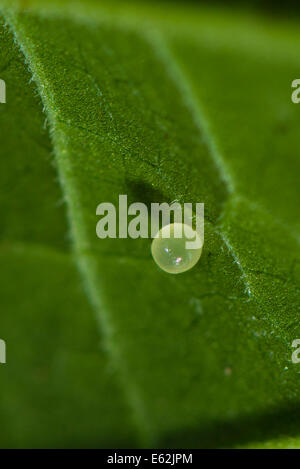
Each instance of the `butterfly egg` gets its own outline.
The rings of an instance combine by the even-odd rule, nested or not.
[[[153,258],[157,265],[163,270],[172,274],[176,274],[184,272],[191,269],[198,261],[201,255],[203,242],[202,242],[198,233],[188,224],[174,223],[165,226],[158,232],[157,236],[152,240],[151,250]],[[186,243],[192,242],[197,242],[199,247],[193,249],[187,248]]]

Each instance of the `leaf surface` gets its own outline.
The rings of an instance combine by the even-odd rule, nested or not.
[[[0,107],[0,125],[2,130],[1,159],[1,185],[0,206],[1,215],[0,248],[1,278],[0,287],[1,307],[0,336],[6,343],[6,365],[1,364],[0,383],[1,390],[0,411],[0,448],[90,447],[131,446],[136,440],[134,425],[117,376],[107,356],[102,335],[83,291],[74,260],[70,252],[68,229],[62,195],[57,180],[51,144],[45,124],[40,101],[30,75],[24,64],[24,57],[13,43],[11,36],[1,22],[1,75],[8,85],[7,103]]]
[[[74,9],[69,1],[61,8],[53,2],[33,3],[30,8],[3,9],[4,15],[26,59],[46,111],[61,184],[67,204],[75,252],[88,293],[106,336],[110,355],[118,368],[124,389],[146,445],[191,446],[235,446],[274,440],[279,434],[285,440],[298,434],[298,367],[291,363],[292,341],[299,336],[299,193],[296,182],[299,166],[297,125],[300,117],[290,101],[290,83],[297,71],[297,55],[293,52],[300,39],[298,31],[282,23],[265,25],[261,19],[237,17],[198,9],[182,16],[180,9],[156,11],[156,7],[141,6],[124,11],[121,3],[113,7],[92,2],[79,2]],[[204,202],[206,213],[204,250],[199,264],[186,274],[173,277],[159,270],[150,256],[150,240],[113,239],[100,241],[95,235],[96,207],[102,201],[118,204],[118,194],[128,194],[128,202],[139,201],[148,204],[157,201]]]

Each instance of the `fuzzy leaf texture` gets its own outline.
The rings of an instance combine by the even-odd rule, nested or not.
[[[299,365],[291,363],[292,341],[300,336],[299,153],[300,108],[291,102],[291,81],[299,76],[299,24],[213,9],[152,4],[85,1],[30,1],[8,2],[1,0],[0,77],[7,83],[7,103],[0,106],[1,150],[1,310],[0,335],[8,344],[8,363],[0,368],[1,447],[71,446],[114,447],[299,447]],[[150,256],[151,239],[97,239],[95,207],[103,201],[118,204],[118,194],[128,194],[128,202],[205,202],[205,244],[200,262],[187,273],[175,277],[160,270]]]

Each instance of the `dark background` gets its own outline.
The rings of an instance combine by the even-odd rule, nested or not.
[[[202,5],[213,5],[234,6],[248,10],[259,10],[266,13],[271,14],[278,15],[293,16],[300,13],[300,1],[292,0],[226,0],[164,0],[170,3],[177,3],[186,4],[190,3]],[[160,2],[160,0],[156,0],[154,1]]]

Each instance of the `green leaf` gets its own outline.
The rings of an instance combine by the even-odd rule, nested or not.
[[[104,2],[65,2],[62,7],[54,2],[32,2],[30,7],[3,8],[3,14],[23,54],[45,109],[63,195],[67,205],[75,255],[91,302],[102,325],[110,358],[118,370],[122,385],[145,445],[176,447],[257,446],[297,446],[299,413],[298,366],[291,363],[292,341],[299,336],[299,211],[300,196],[296,183],[299,165],[297,138],[300,115],[290,99],[290,83],[297,75],[299,33],[295,25],[279,22],[267,24],[260,18],[226,14],[220,10],[184,9],[144,5],[125,6],[116,2],[112,8]],[[204,250],[198,266],[185,274],[172,276],[160,271],[151,259],[150,240],[111,239],[99,240],[96,236],[96,206],[103,201],[118,203],[118,194],[128,194],[128,202],[204,202],[206,213]],[[23,236],[45,243],[61,244],[66,223],[52,210],[49,226],[56,225],[56,231],[43,233],[44,221],[40,220],[35,231],[25,230]],[[41,205],[28,201],[29,220],[33,220]],[[11,231],[17,239],[21,233],[8,220],[4,233]],[[49,152],[48,138],[44,131],[40,137]],[[24,165],[21,145],[15,156]],[[59,298],[69,298],[69,293],[61,289]],[[41,201],[47,207],[49,191]],[[116,413],[110,418],[118,424]]]
[[[40,101],[30,77],[24,66],[24,58],[14,45],[11,37],[1,22],[0,37],[2,54],[0,63],[1,75],[8,85],[8,101],[0,110],[0,122],[2,133],[1,183],[0,206],[1,217],[0,246],[1,279],[0,286],[1,308],[0,337],[6,341],[7,363],[1,366],[0,381],[1,392],[0,409],[0,444],[1,448],[56,447],[107,447],[112,445],[131,446],[135,440],[132,418],[115,372],[110,363],[92,311],[85,297],[75,264],[69,251],[68,231],[62,199],[52,162],[51,145],[43,120]]]
[[[2,448],[64,448],[109,447],[113,442],[120,447],[133,445],[135,440],[132,419],[122,393],[115,371],[108,364],[107,356],[99,339],[96,323],[84,296],[71,258],[67,255],[50,249],[27,245],[7,245],[1,246],[0,258],[3,272],[0,289],[1,295],[1,336],[6,340],[7,354],[7,363],[1,366],[1,394],[0,411]]]

